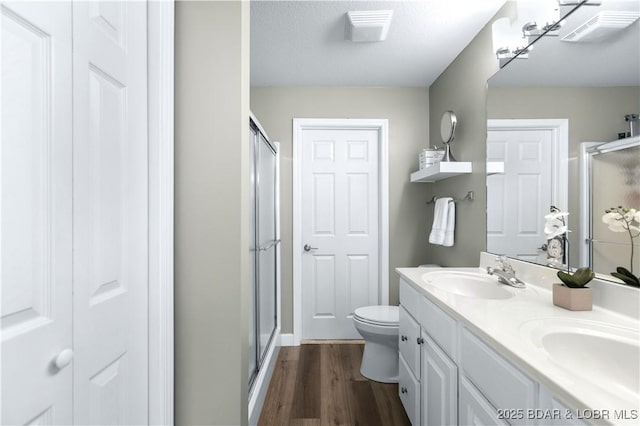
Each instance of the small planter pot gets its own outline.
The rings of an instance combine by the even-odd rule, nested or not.
[[[562,284],[553,284],[553,304],[572,311],[588,311],[592,310],[592,292],[591,288],[571,288],[567,287]]]

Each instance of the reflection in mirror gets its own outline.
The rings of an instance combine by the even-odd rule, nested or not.
[[[567,18],[557,37],[541,37],[527,59],[514,60],[489,80],[487,107],[488,130],[487,161],[504,161],[504,173],[487,175],[487,251],[537,263],[548,264],[543,220],[552,204],[569,213],[568,222],[569,233],[568,258],[570,267],[588,266],[584,262],[587,245],[580,241],[581,215],[580,174],[580,144],[584,142],[605,143],[627,135],[631,124],[625,121],[625,116],[640,113],[640,21],[632,19],[640,15],[640,2],[633,0],[603,0],[600,6],[582,6]],[[580,39],[572,36],[586,23],[604,16],[601,12],[616,13],[620,16],[631,17],[631,24],[625,28],[592,32],[592,36]],[[597,273],[610,274],[612,270],[608,264],[590,264]],[[607,190],[608,184],[605,180],[598,190]],[[640,205],[628,205],[637,209]],[[601,216],[600,211],[592,213]]]
[[[588,258],[582,261],[590,263],[595,270],[608,272],[631,285],[640,286],[636,278],[640,269],[640,256],[636,255],[640,250],[640,215],[638,207],[640,203],[640,136],[593,146],[584,145],[585,158],[583,159],[584,171],[581,175],[583,192],[588,201],[589,216],[588,223],[583,232]]]

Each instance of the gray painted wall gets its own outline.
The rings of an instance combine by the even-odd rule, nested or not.
[[[320,87],[312,88],[293,87],[289,88],[251,88],[251,108],[271,138],[281,142],[281,207],[282,271],[282,333],[293,333],[292,272],[292,133],[292,118],[385,118],[389,120],[389,237],[390,241],[389,302],[393,305],[398,305],[398,279],[394,269],[403,266],[414,266],[429,260],[427,253],[428,224],[426,214],[427,184],[410,184],[409,173],[418,169],[418,154],[427,144],[429,108],[427,88],[356,88]]]
[[[247,424],[247,382],[249,271],[248,247],[249,153],[249,2],[177,2],[175,13],[175,389],[175,408],[176,424]]]
[[[500,119],[516,119],[565,118],[569,120],[569,160],[568,164],[569,178],[569,195],[570,228],[573,232],[569,234],[571,247],[579,247],[580,214],[579,147],[581,142],[603,142],[615,140],[618,133],[628,131],[628,124],[624,120],[624,114],[640,111],[640,88],[635,87],[490,87],[487,105],[487,118]],[[571,266],[578,266],[579,251],[574,249],[571,253]]]
[[[462,197],[469,191],[474,191],[476,200],[472,202],[461,202],[456,204],[456,220],[455,243],[453,247],[446,247],[429,245],[428,256],[430,261],[445,266],[478,266],[480,251],[486,249],[486,95],[487,81],[499,68],[492,45],[491,23],[493,19],[471,42],[429,88],[430,102],[430,139],[432,144],[441,144],[440,127],[440,120],[443,113],[448,110],[455,111],[458,121],[455,140],[452,144],[452,151],[457,161],[472,161],[473,174],[457,176],[437,182],[430,186],[430,196],[452,196],[458,198]],[[516,6],[509,2],[497,13],[496,17],[508,16]],[[429,211],[429,224],[433,219],[433,207]]]

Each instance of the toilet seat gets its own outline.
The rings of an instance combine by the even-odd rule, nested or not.
[[[354,313],[354,319],[360,322],[381,327],[398,327],[399,321],[399,308],[396,306],[368,306],[357,308]]]

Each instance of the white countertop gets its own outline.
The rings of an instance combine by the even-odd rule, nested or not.
[[[632,395],[609,388],[604,388],[599,380],[598,371],[573,372],[554,362],[542,348],[537,347],[528,336],[527,327],[534,321],[544,319],[567,319],[571,321],[577,320],[583,323],[592,322],[610,325],[624,329],[627,334],[640,341],[639,322],[637,318],[622,315],[595,305],[592,311],[570,311],[553,305],[551,290],[528,281],[525,289],[514,288],[504,285],[506,289],[514,293],[514,298],[496,300],[472,298],[458,295],[433,287],[422,280],[422,275],[431,271],[455,270],[460,271],[485,271],[485,268],[397,268],[396,271],[409,283],[420,292],[483,339],[498,352],[543,385],[552,393],[559,397],[569,407],[580,410],[629,410],[640,410],[640,400]],[[580,357],[581,353],[576,353],[575,357]],[[638,424],[637,418],[632,424]],[[611,419],[611,423],[620,423]]]

